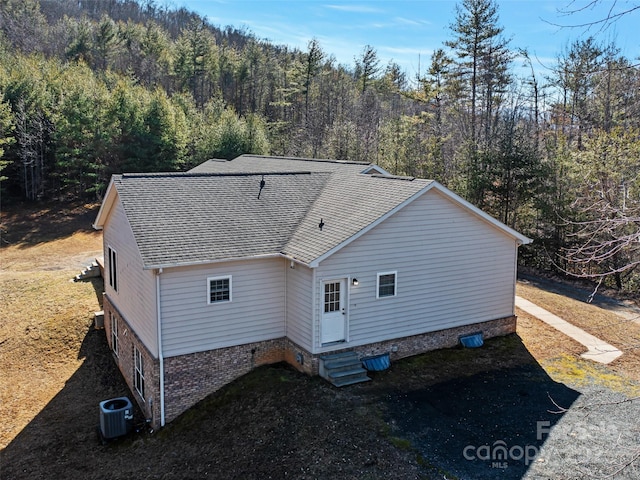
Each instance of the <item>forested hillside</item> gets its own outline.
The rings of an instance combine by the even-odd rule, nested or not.
[[[374,45],[355,53],[354,65],[341,65],[313,39],[304,52],[267,42],[242,29],[215,27],[193,12],[158,5],[152,0],[0,0],[0,162],[3,198],[48,199],[100,199],[113,172],[185,170],[211,157],[228,158],[247,153],[342,159],[377,163],[394,174],[433,178],[537,242],[521,251],[524,260],[531,265],[610,279],[613,286],[639,291],[637,267],[640,262],[640,63],[621,55],[615,45],[584,38],[558,50],[557,66],[540,76],[526,51],[505,39],[498,17],[498,5],[491,0],[460,0],[446,44],[440,46],[418,76],[412,79],[395,64],[381,65]]]

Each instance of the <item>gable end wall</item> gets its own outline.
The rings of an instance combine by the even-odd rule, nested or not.
[[[356,346],[468,325],[512,316],[514,312],[514,288],[516,265],[517,245],[515,240],[453,202],[437,191],[431,190],[368,232],[322,262],[317,270],[318,280],[349,275],[358,279],[359,286],[349,285],[348,305],[349,339],[346,346]],[[376,298],[377,273],[397,271],[397,296],[388,298]],[[321,312],[317,312],[314,327],[318,339]],[[317,281],[314,289],[320,307],[321,282]],[[317,344],[314,351],[322,352],[330,349]]]
[[[118,199],[115,203],[113,208],[103,229],[103,235],[105,266],[105,292],[121,314],[125,317],[145,346],[154,357],[158,358],[157,337],[156,292],[155,276],[153,271],[143,269],[143,265],[131,227],[126,217],[122,204]],[[115,250],[117,257],[116,263],[118,288],[117,293],[109,284],[109,264],[107,250],[110,246]]]

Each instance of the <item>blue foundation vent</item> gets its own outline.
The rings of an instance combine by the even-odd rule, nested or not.
[[[390,357],[388,353],[370,357],[366,357],[362,359],[362,363],[365,369],[369,371],[382,371],[387,369],[390,365]]]
[[[483,336],[481,331],[477,333],[461,336],[460,335],[459,340],[462,345],[467,348],[478,348],[483,346]]]

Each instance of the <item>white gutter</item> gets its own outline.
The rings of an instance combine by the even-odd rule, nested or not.
[[[142,270],[161,270],[165,268],[171,268],[184,267],[197,266],[238,261],[247,261],[277,258],[289,258],[280,253],[273,253],[271,254],[262,254],[239,257],[230,257],[215,259],[209,259],[194,261],[181,262],[152,265],[144,265]]]
[[[161,306],[160,297],[160,276],[163,271],[162,267],[156,271],[156,291],[157,313],[157,331],[158,347],[159,369],[160,395],[160,425],[162,428],[165,424],[165,403],[164,380],[164,363],[162,347],[161,313],[160,304]]]

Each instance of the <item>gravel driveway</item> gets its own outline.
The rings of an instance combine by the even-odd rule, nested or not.
[[[389,393],[387,407],[387,419],[396,434],[408,439],[424,461],[430,465],[434,478],[487,479],[574,479],[595,478],[640,479],[640,402],[629,402],[626,396],[595,385],[582,385],[575,389],[553,381],[539,365],[526,365],[513,368],[482,373],[437,384],[415,391]]]

